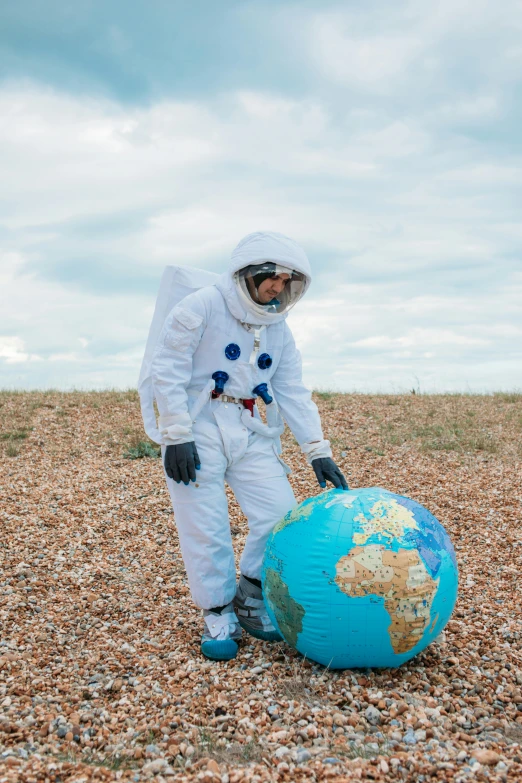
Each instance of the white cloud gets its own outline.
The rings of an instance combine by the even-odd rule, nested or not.
[[[430,329],[414,328],[407,333],[393,338],[388,335],[378,335],[361,339],[351,343],[352,347],[361,348],[392,348],[397,346],[402,347],[410,346],[417,348],[422,348],[428,346],[454,345],[465,346],[471,346],[488,345],[492,341],[472,337],[449,330],[443,329]]]
[[[522,60],[522,48],[520,44],[520,7],[516,0],[509,0],[503,4],[501,15],[497,7],[486,0],[441,0],[436,3],[420,5],[413,0],[392,3],[370,3],[364,13],[359,5],[331,8],[327,5],[319,11],[310,12],[303,27],[314,63],[328,80],[356,90],[380,96],[396,95],[412,92],[419,95],[423,92],[447,97],[459,84],[458,64],[463,73],[470,63],[475,72],[475,80],[479,77],[486,82],[511,83],[518,80],[513,63]],[[485,106],[483,97],[471,102],[468,93],[466,101],[468,108],[474,104],[481,115]]]
[[[350,32],[350,23],[343,14],[320,15],[313,23],[313,51],[325,74],[334,80],[364,89],[373,89],[379,91],[386,91],[390,89],[395,79],[405,72],[422,50],[421,40],[412,37],[396,35],[392,36],[376,35],[360,38]]]
[[[304,371],[309,382],[317,388],[356,389],[363,391],[399,391],[419,386],[423,391],[466,390],[485,391],[520,387],[522,316],[519,303],[522,299],[522,280],[511,289],[484,290],[472,297],[462,295],[431,297],[400,296],[392,282],[375,286],[338,286],[331,298],[305,300],[291,313],[290,320],[297,341],[305,356]]]
[[[24,342],[19,336],[0,336],[0,359],[4,360],[6,364],[16,364],[29,362],[40,361],[41,357],[35,354],[31,354],[26,351]]]

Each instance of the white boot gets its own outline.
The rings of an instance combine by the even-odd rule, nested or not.
[[[205,629],[201,641],[201,650],[204,656],[213,660],[230,660],[236,657],[238,649],[237,641],[241,636],[241,629],[232,602],[220,610],[203,610]]]

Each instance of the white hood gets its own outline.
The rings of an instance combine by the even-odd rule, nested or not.
[[[260,314],[250,309],[239,296],[234,278],[235,273],[245,267],[262,263],[267,261],[274,262],[299,272],[305,276],[306,280],[303,295],[311,284],[311,270],[309,261],[303,249],[292,239],[282,234],[275,232],[255,232],[244,237],[235,248],[232,254],[228,271],[222,275],[216,285],[224,297],[228,307],[233,316],[241,322],[246,324],[265,325],[276,323],[286,318],[286,313],[272,313]]]

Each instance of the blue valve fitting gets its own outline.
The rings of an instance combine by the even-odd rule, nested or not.
[[[261,383],[256,386],[252,391],[253,395],[260,396],[264,403],[268,405],[272,403],[273,399],[268,392],[268,387],[266,383]]]
[[[271,357],[268,353],[262,353],[258,359],[258,367],[263,370],[267,369],[272,366],[273,361]]]
[[[212,397],[215,398],[219,397],[223,393],[225,384],[229,378],[229,374],[224,371],[217,371],[212,374],[212,378],[215,382],[215,388],[212,392]]]
[[[241,353],[240,346],[234,343],[231,343],[226,346],[225,351],[226,358],[230,360],[237,360]]]

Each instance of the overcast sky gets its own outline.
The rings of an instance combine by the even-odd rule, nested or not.
[[[437,2],[344,1],[150,0],[146,2],[19,0],[1,5],[0,22],[0,387],[135,387],[162,268],[170,262],[221,271],[238,239],[253,230],[279,230],[300,241],[311,259],[314,277],[311,289],[289,318],[303,356],[306,380],[314,388],[373,391],[479,391],[522,388],[522,7],[517,0],[444,0]]]

